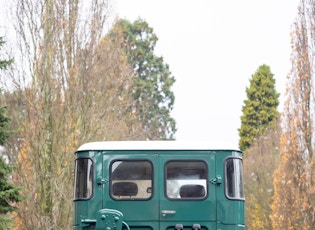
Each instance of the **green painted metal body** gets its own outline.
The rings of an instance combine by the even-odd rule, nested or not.
[[[242,152],[232,149],[185,148],[181,149],[172,147],[168,148],[162,147],[116,148],[107,148],[102,145],[98,147],[80,148],[75,154],[77,160],[84,159],[92,164],[89,177],[92,182],[90,195],[83,199],[74,198],[74,230],[111,229],[156,230],[179,229],[193,229],[193,225],[198,229],[221,230],[238,230],[245,229],[244,212],[244,198],[232,199],[227,195],[226,182],[227,175],[226,163],[227,159],[242,159]],[[168,197],[166,190],[166,165],[172,162],[187,165],[192,162],[206,166],[206,187],[205,195],[201,195],[201,198],[196,197],[180,199]],[[114,177],[110,175],[116,166],[113,162],[118,162],[117,166],[123,162],[138,162],[150,164],[152,169],[152,183],[147,190],[150,197],[144,199],[118,198],[113,196],[113,191]],[[142,185],[138,183],[138,192],[142,189]],[[80,178],[80,169],[75,174]]]

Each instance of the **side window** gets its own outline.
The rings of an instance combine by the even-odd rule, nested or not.
[[[153,167],[151,162],[147,160],[117,160],[112,162],[110,168],[110,182],[111,180],[110,193],[112,198],[118,200],[146,200],[151,198],[153,190],[152,185]]]
[[[80,158],[75,161],[75,174],[74,195],[74,199],[88,199],[92,197],[93,191],[93,162],[91,159],[87,158]]]
[[[166,197],[172,199],[204,199],[207,195],[207,180],[208,170],[207,165],[205,162],[198,160],[185,160],[177,161],[173,160],[166,163],[165,168],[165,173]]]
[[[231,199],[244,199],[244,194],[243,173],[243,169],[242,160],[239,158],[228,158],[225,163],[225,178],[226,182],[225,183],[225,192],[227,197]]]

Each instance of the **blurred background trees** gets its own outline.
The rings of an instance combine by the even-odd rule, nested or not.
[[[281,123],[272,128],[254,140],[246,151],[244,160],[245,170],[246,210],[247,228],[252,229],[279,229],[283,230],[290,229],[315,229],[315,208],[314,155],[314,108],[315,104],[314,91],[314,77],[315,13],[315,2],[311,0],[300,0],[297,17],[293,25],[291,35],[292,39],[291,70],[288,76],[284,107],[281,116]],[[273,172],[273,186],[269,183]]]
[[[275,80],[269,66],[265,65],[261,65],[257,70],[250,80],[250,85],[246,90],[247,98],[242,109],[243,113],[241,117],[241,127],[239,130],[240,141],[239,146],[244,152],[244,174],[245,180],[246,210],[246,227],[250,229],[260,230],[267,229],[271,229],[271,221],[269,217],[271,211],[270,207],[274,190],[272,180],[273,173],[278,166],[279,158],[279,140],[281,129],[279,115],[277,108],[279,101],[279,95],[275,88]]]
[[[274,125],[266,130],[264,134],[258,136],[251,146],[244,153],[244,170],[245,192],[245,196],[246,200],[245,205],[246,228],[248,229],[259,230],[272,229],[272,222],[270,218],[272,200],[274,192],[273,179],[273,175],[279,164],[280,159],[279,152],[281,129],[281,124],[280,117],[274,121]]]
[[[107,32],[110,21],[110,5],[108,0],[90,1],[32,0],[34,1],[18,1],[13,8],[16,12],[14,25],[16,30],[18,47],[14,64],[0,80],[4,89],[3,102],[8,105],[8,113],[12,118],[12,127],[14,134],[9,139],[5,153],[10,161],[18,167],[13,179],[18,184],[23,186],[22,195],[27,198],[18,205],[19,209],[16,219],[16,229],[72,229],[73,171],[74,151],[81,144],[90,141],[165,139],[172,138],[176,130],[175,123],[168,113],[172,108],[174,96],[170,88],[174,80],[172,76],[168,81],[168,67],[160,57],[157,62],[164,68],[154,70],[156,76],[164,76],[154,83],[154,87],[166,89],[165,93],[157,96],[159,100],[152,100],[149,108],[142,110],[137,107],[136,91],[147,93],[140,100],[149,100],[151,95],[156,96],[155,88],[149,87],[140,89],[135,79],[137,74],[125,47],[131,46],[125,38],[125,33],[118,27],[111,28],[111,35]],[[164,122],[163,115],[151,117],[147,124],[153,124],[156,119],[161,126],[155,134],[152,126],[147,129],[142,118],[148,109],[156,108],[156,113],[162,112],[168,116]],[[149,48],[154,50],[155,42]],[[166,110],[163,105],[171,105]],[[158,73],[163,70],[167,73]]]
[[[16,11],[14,24],[17,35],[17,51],[14,55],[14,64],[11,59],[0,61],[0,68],[9,67],[0,77],[2,91],[1,104],[8,107],[1,109],[0,114],[5,111],[12,120],[10,130],[14,131],[11,136],[5,137],[6,143],[3,153],[10,164],[15,165],[18,170],[13,175],[12,182],[23,186],[21,193],[26,200],[17,204],[19,210],[15,219],[17,229],[72,229],[73,151],[84,142],[100,140],[141,140],[174,139],[176,124],[170,113],[173,108],[175,97],[171,89],[175,81],[167,65],[162,58],[154,54],[157,36],[146,22],[140,19],[133,22],[117,19],[112,27],[107,28],[111,14],[109,0],[91,1],[32,0],[14,2]],[[292,68],[288,78],[286,99],[280,121],[277,110],[279,94],[275,90],[275,82],[269,66],[265,65],[260,66],[250,80],[250,85],[246,90],[247,98],[244,102],[243,114],[239,131],[241,149],[245,150],[244,155],[246,202],[246,220],[248,229],[315,229],[314,164],[314,53],[315,3],[311,0],[301,0],[292,32]],[[11,173],[11,167],[0,175],[6,177]]]
[[[153,140],[157,140],[174,139],[174,135],[176,131],[176,125],[175,120],[171,117],[170,113],[173,109],[175,97],[171,89],[176,79],[172,76],[168,65],[164,62],[163,57],[159,57],[154,54],[154,49],[158,40],[157,36],[147,22],[139,19],[132,23],[127,20],[119,19],[114,26],[115,29],[120,31],[124,39],[124,49],[127,55],[128,61],[132,66],[135,71],[135,76],[133,80],[133,96],[135,100],[133,106],[138,112],[138,118],[142,125],[143,131],[145,131],[148,139]],[[115,37],[114,33],[111,34]]]

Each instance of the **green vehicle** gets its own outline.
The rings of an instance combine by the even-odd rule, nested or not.
[[[211,230],[244,230],[244,202],[242,152],[234,148],[210,146],[203,142],[149,141],[132,141],[128,142],[97,142],[84,144],[76,151],[74,195],[74,230],[111,230],[115,229],[138,230],[204,229]]]

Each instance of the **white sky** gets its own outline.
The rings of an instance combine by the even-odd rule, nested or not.
[[[217,1],[209,0],[198,0],[194,1],[182,0],[115,0],[114,8],[119,17],[128,19],[132,22],[139,17],[147,21],[159,38],[156,48],[156,54],[164,58],[176,80],[173,90],[175,94],[175,104],[172,116],[176,119],[178,130],[176,134],[176,140],[206,140],[212,142],[227,142],[238,147],[238,128],[240,128],[243,102],[246,98],[245,90],[251,77],[256,71],[260,65],[265,64],[269,65],[276,80],[277,91],[281,94],[281,103],[283,103],[286,77],[290,70],[290,31],[297,12],[298,0],[221,0]]]

